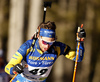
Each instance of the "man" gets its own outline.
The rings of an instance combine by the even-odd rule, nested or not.
[[[17,72],[18,74],[14,80],[11,82],[46,82],[46,78],[47,78],[50,72],[55,61],[60,55],[64,55],[65,57],[69,59],[74,60],[76,59],[75,52],[76,51],[71,51],[71,48],[67,45],[63,43],[56,41],[56,32],[55,34],[56,26],[54,22],[47,21],[49,22],[43,23],[41,23],[38,28],[38,33],[35,39],[34,40],[34,36],[33,39],[27,41],[23,44],[21,46],[13,56],[12,58],[5,68],[5,71],[9,74],[13,75]],[[84,50],[83,43],[82,41],[80,47],[79,51],[82,50],[80,54],[79,55],[78,62],[82,61],[84,53]],[[85,30],[84,32],[83,28],[79,34],[79,37],[83,38],[84,36],[85,38]]]

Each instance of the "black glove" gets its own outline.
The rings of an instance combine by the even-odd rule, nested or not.
[[[78,37],[81,38],[85,38],[86,37],[86,33],[84,29],[82,28],[81,27],[79,34],[78,32]]]
[[[21,73],[23,72],[23,66],[19,64],[18,64],[14,66],[13,71],[14,71],[20,74]]]

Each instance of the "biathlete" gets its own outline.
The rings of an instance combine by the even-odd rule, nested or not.
[[[76,48],[76,51],[72,51],[70,47],[70,46],[67,45],[61,42],[57,41],[56,40],[56,34],[55,29],[56,31],[56,26],[54,22],[51,22],[49,21],[45,23],[41,23],[38,28],[38,33],[36,37],[38,38],[34,38],[27,41],[23,44],[20,47],[13,56],[9,62],[6,66],[5,68],[5,72],[7,72],[9,74],[14,75],[15,73],[19,73],[18,74],[14,79],[12,82],[46,82],[46,78],[47,78],[51,70],[53,65],[56,60],[60,55],[64,55],[67,58],[75,61],[76,57],[76,55],[75,55],[77,50],[77,46]],[[84,47],[83,42],[82,40],[79,48],[79,53],[78,62],[82,61],[83,60],[84,52]],[[85,29],[80,29],[82,30],[78,33],[79,35],[79,37],[84,38],[86,34],[84,30]]]

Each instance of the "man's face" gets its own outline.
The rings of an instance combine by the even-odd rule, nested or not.
[[[45,37],[41,37],[40,35],[39,39],[39,43],[40,47],[43,52],[47,51],[55,41],[55,39],[53,38]]]

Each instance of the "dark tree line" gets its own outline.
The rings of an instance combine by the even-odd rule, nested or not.
[[[100,77],[99,79],[100,74],[99,67],[100,69],[99,63],[100,65],[100,50],[99,46],[100,38],[99,39],[100,33],[100,0],[52,0],[51,1],[53,1],[52,6],[52,7],[47,9],[46,20],[46,21],[50,20],[55,22],[57,26],[57,31],[56,29],[58,40],[63,42],[69,45],[75,50],[76,46],[76,41],[75,43],[77,27],[81,25],[83,22],[84,26],[83,28],[86,30],[87,35],[85,41],[84,40],[85,50],[85,56],[83,61],[79,63],[78,64],[76,76],[76,82],[100,82]],[[43,0],[0,0],[0,49],[2,49],[4,50],[5,60],[6,58],[8,62],[12,56],[22,43],[31,38],[37,27],[42,21],[43,17]],[[65,57],[62,56],[58,58],[58,59],[55,63],[51,73],[48,79],[47,78],[47,82],[71,82],[72,80],[73,73],[74,67],[74,62],[65,58]],[[50,1],[50,0],[46,0],[49,1]]]

